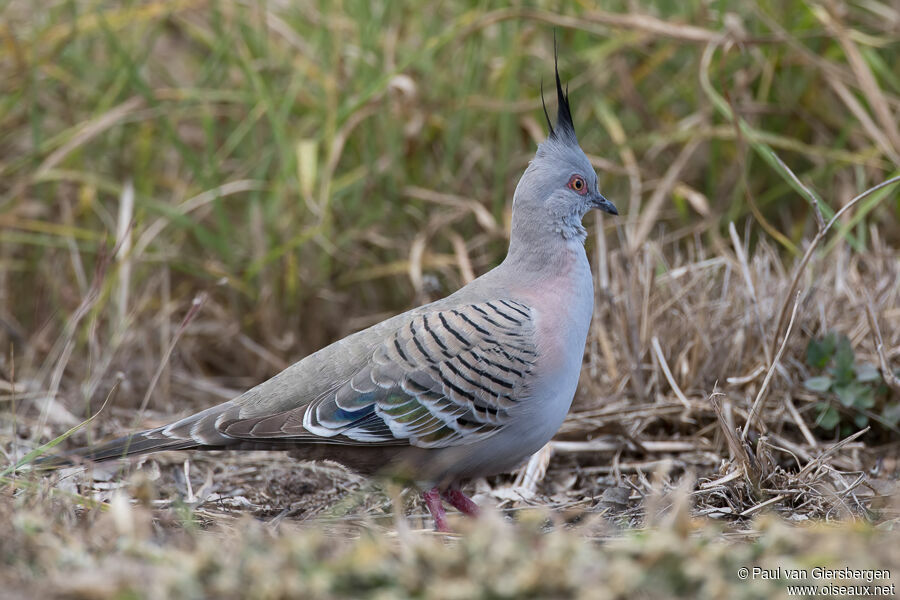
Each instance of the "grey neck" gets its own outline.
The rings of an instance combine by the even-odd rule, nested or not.
[[[584,247],[585,230],[578,221],[576,227],[565,227],[561,224],[546,223],[542,224],[533,222],[517,223],[515,211],[513,216],[509,249],[503,264],[506,268],[511,268],[522,274],[535,274],[540,276],[557,274],[570,264],[574,254],[586,258]]]

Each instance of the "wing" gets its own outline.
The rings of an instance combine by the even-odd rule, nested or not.
[[[507,423],[516,404],[529,396],[529,384],[536,355],[533,310],[524,304],[509,300],[498,300],[421,313],[413,317],[376,347],[369,360],[349,378],[306,405],[274,415],[218,423],[221,434],[238,439],[316,441],[350,444],[409,444],[420,447],[434,448],[465,444],[490,436]]]

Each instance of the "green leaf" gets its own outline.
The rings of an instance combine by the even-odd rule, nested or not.
[[[854,390],[848,385],[839,385],[835,387],[834,391],[837,396],[838,401],[845,407],[849,407],[853,405],[855,400]]]
[[[822,375],[809,378],[804,382],[804,387],[811,391],[822,392],[826,392],[830,389],[833,382],[832,378],[827,375]]]
[[[886,406],[885,407],[882,412],[882,418],[889,422],[892,425],[896,426],[900,421],[900,403],[893,403]]]
[[[813,367],[820,369],[824,368],[828,363],[834,352],[836,344],[835,334],[830,332],[820,340],[812,339],[808,342],[807,351],[807,364]]]
[[[856,380],[860,382],[881,382],[881,374],[878,368],[870,363],[860,363],[855,366]]]
[[[857,413],[854,417],[854,424],[859,428],[863,428],[867,426],[869,422],[869,419],[867,415],[863,413]]]
[[[818,403],[819,413],[816,420],[816,424],[824,429],[829,430],[834,429],[838,424],[840,420],[840,415],[836,409],[827,402]]]
[[[868,386],[864,386],[863,390],[857,394],[854,406],[859,409],[872,409],[875,405],[875,398],[874,389]]]
[[[857,382],[852,382],[846,385],[836,385],[834,391],[842,405],[849,407],[853,407],[863,409],[871,408],[874,404],[874,394],[872,388],[864,384]]]
[[[850,383],[854,380],[854,353],[848,338],[844,334],[839,335],[834,354],[834,364],[833,375],[836,380],[836,385],[846,385]]]

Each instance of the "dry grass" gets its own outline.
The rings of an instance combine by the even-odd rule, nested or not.
[[[322,597],[628,597],[765,597],[784,593],[784,582],[735,581],[740,565],[900,566],[893,535],[900,413],[900,270],[897,186],[875,187],[899,175],[900,11],[885,3],[742,3],[721,14],[706,3],[547,10],[524,7],[421,10],[397,3],[379,13],[368,1],[326,8],[283,2],[48,2],[39,15],[29,1],[5,4],[0,29],[0,192],[0,446],[9,464],[105,408],[63,443],[80,445],[127,429],[160,424],[234,396],[330,341],[455,288],[497,263],[506,245],[511,189],[542,134],[537,89],[552,62],[551,25],[558,32],[581,140],[624,217],[589,221],[597,303],[576,402],[558,437],[517,473],[471,484],[479,502],[502,511],[449,542],[431,535],[415,494],[359,478],[335,465],[299,465],[279,454],[169,454],[50,477],[4,473],[0,574],[10,594],[91,597]],[[845,335],[854,354],[848,384],[822,384],[826,370],[808,355],[830,331]],[[788,522],[813,521],[818,526],[785,529]]]
[[[326,528],[284,523],[274,527],[253,519],[220,520],[207,532],[184,523],[178,511],[150,511],[117,495],[107,511],[74,511],[70,503],[43,497],[3,504],[0,515],[10,526],[0,541],[5,597],[84,598],[397,598],[422,597],[441,599],[503,598],[787,598],[787,585],[895,585],[890,572],[822,578],[813,574],[812,568],[886,570],[895,573],[900,564],[895,534],[860,524],[796,528],[772,517],[757,519],[743,536],[734,537],[707,520],[693,520],[686,513],[685,495],[672,494],[678,506],[652,529],[617,533],[601,518],[589,518],[572,527],[558,514],[536,509],[522,513],[514,526],[490,512],[478,523],[460,521],[460,534],[451,538],[407,529],[402,522],[387,530],[371,524],[362,529],[341,524]],[[741,567],[767,569],[806,569],[805,575],[785,578],[739,577]]]
[[[739,523],[765,509],[795,520],[865,517],[873,499],[889,494],[895,475],[895,424],[878,416],[897,402],[895,392],[885,391],[874,406],[862,410],[839,403],[833,394],[810,391],[802,383],[816,372],[805,359],[809,342],[832,330],[848,332],[859,363],[879,364],[880,358],[866,308],[871,307],[882,334],[882,353],[889,364],[900,354],[900,264],[895,253],[881,246],[862,256],[841,248],[838,260],[814,260],[800,276],[799,295],[792,294],[792,277],[772,248],[762,243],[752,253],[725,247],[720,254],[690,261],[677,255],[664,264],[660,247],[650,242],[634,255],[614,250],[605,260],[610,266],[608,286],[598,292],[598,305],[581,385],[572,411],[556,439],[513,478],[495,478],[474,487],[486,502],[513,511],[535,504],[582,511],[612,509],[615,516],[637,526],[646,521],[647,499],[659,489],[672,490],[684,476],[696,484],[691,495],[695,512]],[[358,518],[381,518],[392,510],[385,494],[335,466],[299,468],[278,453],[192,455],[172,452],[161,459],[145,458],[136,473],[149,473],[162,498],[155,503],[162,509],[185,501],[202,519],[249,511],[264,519],[304,518],[330,511],[336,500],[353,490],[338,512]],[[96,466],[85,481],[70,471],[62,479],[65,489],[108,501],[117,487],[128,488],[128,478],[112,484],[121,466]],[[134,412],[117,408],[113,406],[92,435],[107,436],[128,426]],[[768,362],[765,353],[775,337],[773,326],[785,303],[795,308],[777,351]],[[817,425],[825,406],[835,406],[841,413],[840,427],[827,429]],[[190,323],[180,344],[202,344],[202,329]],[[43,413],[20,411],[19,424],[27,431]],[[858,431],[851,423],[862,412],[872,417],[871,427]],[[58,423],[73,419],[52,405],[45,416]],[[752,407],[759,402],[758,417],[744,433]],[[162,423],[172,417],[152,412],[148,424]],[[82,444],[90,438],[80,430],[74,440]],[[174,381],[190,379],[175,370]]]

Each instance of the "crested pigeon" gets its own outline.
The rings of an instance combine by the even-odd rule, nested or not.
[[[284,449],[305,460],[332,459],[365,474],[402,473],[424,490],[424,499],[439,531],[448,530],[442,499],[466,514],[476,515],[479,507],[459,489],[465,480],[510,471],[539,449],[558,431],[571,405],[577,385],[594,304],[592,276],[584,247],[586,231],[580,221],[591,208],[618,215],[616,207],[599,193],[596,174],[576,138],[567,93],[563,91],[557,67],[555,76],[558,105],[555,128],[544,105],[549,132],[515,188],[509,247],[504,262],[447,297],[396,316],[321,349],[232,400],[158,428],[136,433],[68,454],[98,461],[164,450],[210,449]],[[70,462],[69,458],[50,457],[42,462],[51,467]]]

